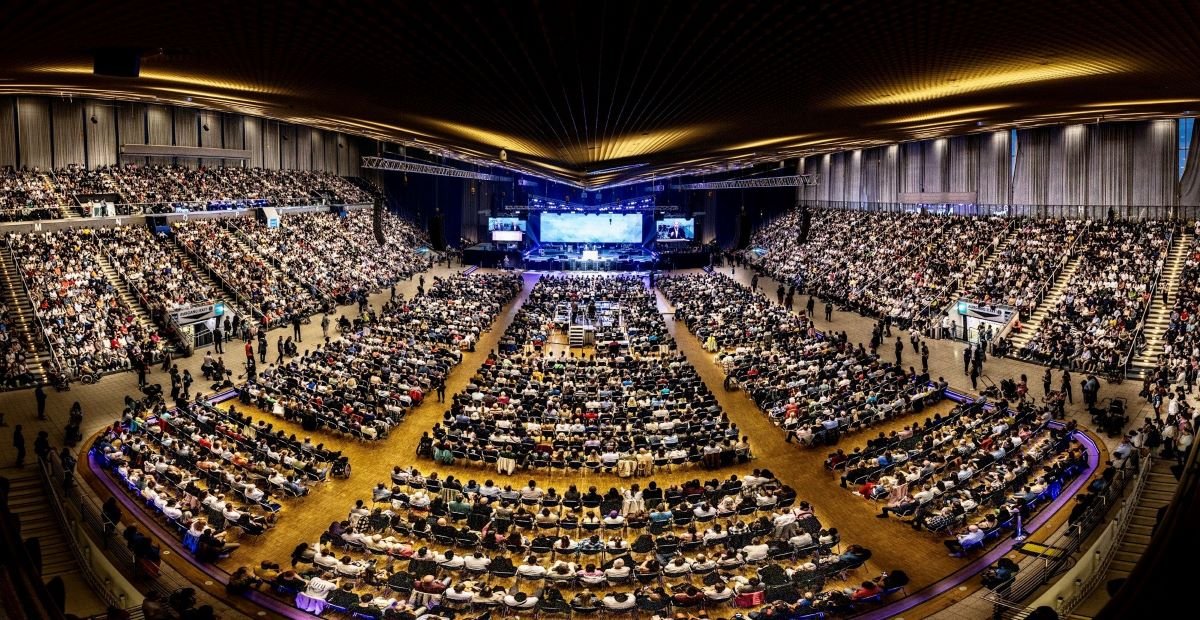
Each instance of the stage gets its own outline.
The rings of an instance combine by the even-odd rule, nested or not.
[[[633,245],[583,244],[547,244],[524,253],[524,267],[529,270],[540,271],[647,271],[657,267],[658,257],[656,253],[644,247]]]

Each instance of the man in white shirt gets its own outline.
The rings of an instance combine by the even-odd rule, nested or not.
[[[769,545],[757,539],[750,544],[743,547],[741,551],[746,562],[765,561],[769,555]]]
[[[336,581],[331,573],[324,573],[324,574],[312,577],[308,582],[305,592],[305,595],[312,599],[325,600],[329,593],[337,589],[338,585]]]

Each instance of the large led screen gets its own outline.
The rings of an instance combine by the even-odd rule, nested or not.
[[[693,218],[687,218],[669,217],[664,218],[657,222],[656,238],[660,241],[681,241],[694,239],[695,221]]]
[[[540,221],[540,235],[542,243],[640,243],[642,239],[642,224],[643,216],[639,214],[624,214],[542,213]]]

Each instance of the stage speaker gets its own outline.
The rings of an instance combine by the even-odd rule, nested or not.
[[[799,242],[801,245],[807,243],[811,226],[811,212],[808,206],[801,207],[800,224],[800,235]]]
[[[141,51],[133,49],[104,49],[95,51],[93,74],[98,75],[116,77],[137,78],[140,74]]]
[[[427,231],[430,238],[432,248],[436,251],[442,251],[446,249],[446,243],[443,230],[443,217],[440,212],[436,212],[429,218]]]
[[[382,200],[376,199],[374,203],[373,214],[373,230],[376,241],[381,246],[386,246],[387,240],[383,228],[383,205]]]
[[[738,226],[737,249],[744,249],[749,246],[752,232],[748,214],[743,209],[738,215]]]

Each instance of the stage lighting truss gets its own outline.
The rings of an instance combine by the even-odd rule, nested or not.
[[[817,186],[818,175],[812,174],[754,179],[743,179],[723,181],[707,182],[673,185],[671,189],[684,190],[709,190],[732,189],[774,188],[781,187],[806,187]]]
[[[488,181],[511,182],[512,178],[508,177],[464,170],[453,168],[385,158],[365,155],[362,159],[361,168],[368,169],[430,175]]]

